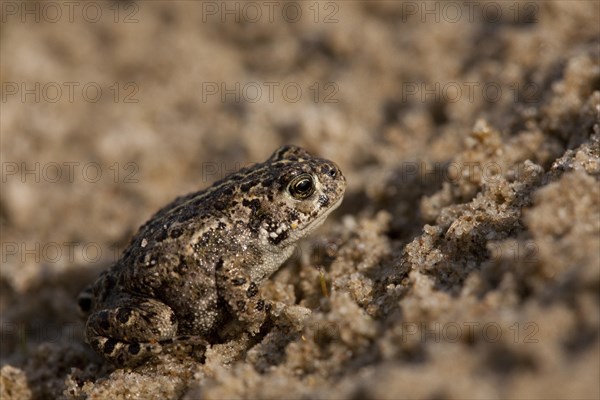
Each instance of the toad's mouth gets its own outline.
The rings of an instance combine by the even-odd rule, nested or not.
[[[344,196],[342,195],[332,204],[319,215],[319,216],[309,223],[308,223],[304,229],[305,232],[310,232],[320,226],[331,212],[338,208],[342,202]]]
[[[343,199],[343,194],[332,204],[326,208],[321,209],[321,214],[301,228],[296,227],[292,226],[289,237],[281,243],[281,246],[286,247],[291,245],[295,245],[298,240],[306,236],[321,225],[330,213],[340,206]]]

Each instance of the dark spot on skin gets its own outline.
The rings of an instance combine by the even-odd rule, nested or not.
[[[100,311],[102,312],[98,313],[99,322],[98,323],[101,329],[105,331],[109,329],[110,328],[110,324],[108,318],[108,312],[106,311]]]
[[[106,354],[111,354],[114,350],[115,347],[118,343],[118,341],[114,339],[110,338],[104,343],[103,350],[103,352]]]
[[[298,171],[292,171],[288,173],[283,173],[278,177],[277,182],[281,189],[284,189],[287,184],[294,176],[298,175]]]
[[[246,302],[245,302],[242,300],[238,300],[236,304],[239,311],[242,312],[245,310],[246,306]]]
[[[183,229],[179,228],[173,228],[169,233],[170,238],[175,239],[179,238],[183,233]]]
[[[116,317],[118,321],[124,324],[128,322],[131,316],[132,312],[133,311],[129,308],[119,308],[116,314]]]
[[[102,346],[100,342],[100,340],[96,339],[90,341],[90,345],[95,349],[100,349]]]
[[[227,208],[227,203],[224,201],[220,199],[213,203],[213,207],[218,211],[222,211]]]
[[[157,242],[161,242],[165,239],[167,238],[167,230],[163,228],[160,228],[160,229],[156,235],[155,239]]]
[[[253,282],[251,282],[247,290],[246,294],[248,298],[254,297],[258,292],[258,286]]]
[[[104,285],[103,285],[105,290],[109,290],[114,287],[114,286],[116,282],[114,278],[110,275],[106,275],[104,281]]]
[[[263,309],[265,305],[264,300],[260,299],[257,303],[255,308],[259,311],[263,310]]]
[[[240,187],[240,190],[245,193],[247,193],[250,189],[251,188],[257,185],[257,183],[255,180],[253,180],[243,183]]]
[[[221,230],[225,230],[227,226],[225,223],[221,222],[219,222],[218,227]]]
[[[262,221],[258,218],[252,218],[248,224],[248,228],[253,234],[257,234],[260,228],[261,224]]]
[[[179,263],[175,266],[174,271],[175,272],[180,275],[183,275],[188,269],[188,265],[184,257],[185,256],[180,256],[179,259]]]
[[[137,343],[133,343],[135,344],[130,344],[128,347],[128,352],[133,355],[137,355],[138,354],[140,350],[140,345]]]
[[[269,187],[273,184],[274,180],[273,178],[269,178],[262,181],[261,184],[264,187]]]
[[[222,268],[224,263],[223,259],[221,258],[220,257],[217,261],[215,266],[216,270],[218,270]]]
[[[157,314],[155,312],[149,311],[144,315],[143,313],[142,315],[145,320],[149,322],[156,317]]]
[[[270,312],[272,308],[272,305],[269,303],[265,305],[265,310],[266,312]]]
[[[178,211],[174,218],[173,217],[173,222],[179,223],[183,223],[197,217],[202,213],[203,209],[201,206],[190,206]],[[205,218],[202,215],[198,218]]]
[[[249,208],[254,212],[257,212],[260,208],[261,204],[259,199],[254,199],[250,201],[250,200],[245,199],[242,201],[242,205]]]
[[[84,312],[86,312],[90,311],[92,303],[91,299],[89,298],[80,298],[78,301],[79,308]]]
[[[191,203],[191,205],[195,208],[200,207],[204,204],[205,200],[205,198],[204,196],[200,196]]]
[[[278,244],[287,238],[288,238],[289,234],[288,231],[284,231],[275,237],[274,238],[269,236],[269,242],[276,245]]]
[[[227,179],[228,179],[232,181],[236,181],[236,182],[241,180],[244,178],[243,173],[244,171],[248,171],[247,170],[246,168],[242,168],[237,174],[231,175],[229,175]]]
[[[206,348],[203,346],[193,346],[193,352],[196,353],[200,352],[196,349],[200,348],[200,350],[203,353],[198,355],[194,354],[194,356],[197,360],[197,361],[203,364],[205,363],[206,357],[205,352]]]
[[[254,199],[250,201],[246,200],[243,201],[243,205],[251,209],[250,221],[245,224],[250,230],[251,232],[256,233],[258,232],[263,222],[267,222],[267,224],[270,224],[269,215],[261,209],[261,203],[259,199]]]
[[[232,284],[236,286],[240,286],[246,283],[246,279],[242,277],[240,277],[232,279]]]
[[[336,167],[326,164],[321,167],[321,172],[328,175],[332,178],[336,178],[338,174]]]
[[[326,207],[329,205],[330,201],[329,202],[329,197],[323,194],[319,196],[318,204],[319,202],[320,207]]]

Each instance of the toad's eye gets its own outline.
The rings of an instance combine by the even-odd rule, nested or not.
[[[314,193],[315,187],[314,181],[311,175],[307,174],[302,174],[292,180],[288,187],[288,191],[294,198],[299,200],[308,198]]]

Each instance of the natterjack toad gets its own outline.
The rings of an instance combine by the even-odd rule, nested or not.
[[[285,146],[280,148],[266,161],[228,176],[207,189],[178,198],[160,210],[141,227],[120,259],[79,296],[79,306],[88,316],[85,334],[88,342],[94,350],[116,365],[136,365],[161,352],[188,352],[219,340],[219,330],[233,320],[252,334],[257,334],[267,315],[271,305],[259,296],[259,287],[291,255],[298,240],[322,224],[327,215],[341,203],[346,185],[345,178],[335,163],[311,155],[299,147]]]

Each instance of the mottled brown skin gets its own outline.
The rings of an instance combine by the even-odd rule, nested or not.
[[[218,330],[231,321],[241,324],[251,334],[257,333],[267,316],[270,304],[259,296],[259,287],[291,255],[297,241],[322,223],[325,218],[342,200],[347,182],[334,162],[312,156],[300,147],[284,146],[276,151],[267,161],[242,170],[216,183],[208,189],[180,197],[159,211],[143,225],[119,260],[80,295],[79,304],[83,312],[89,315],[86,326],[86,338],[94,350],[116,365],[137,365],[162,352],[191,354],[218,340]]]

